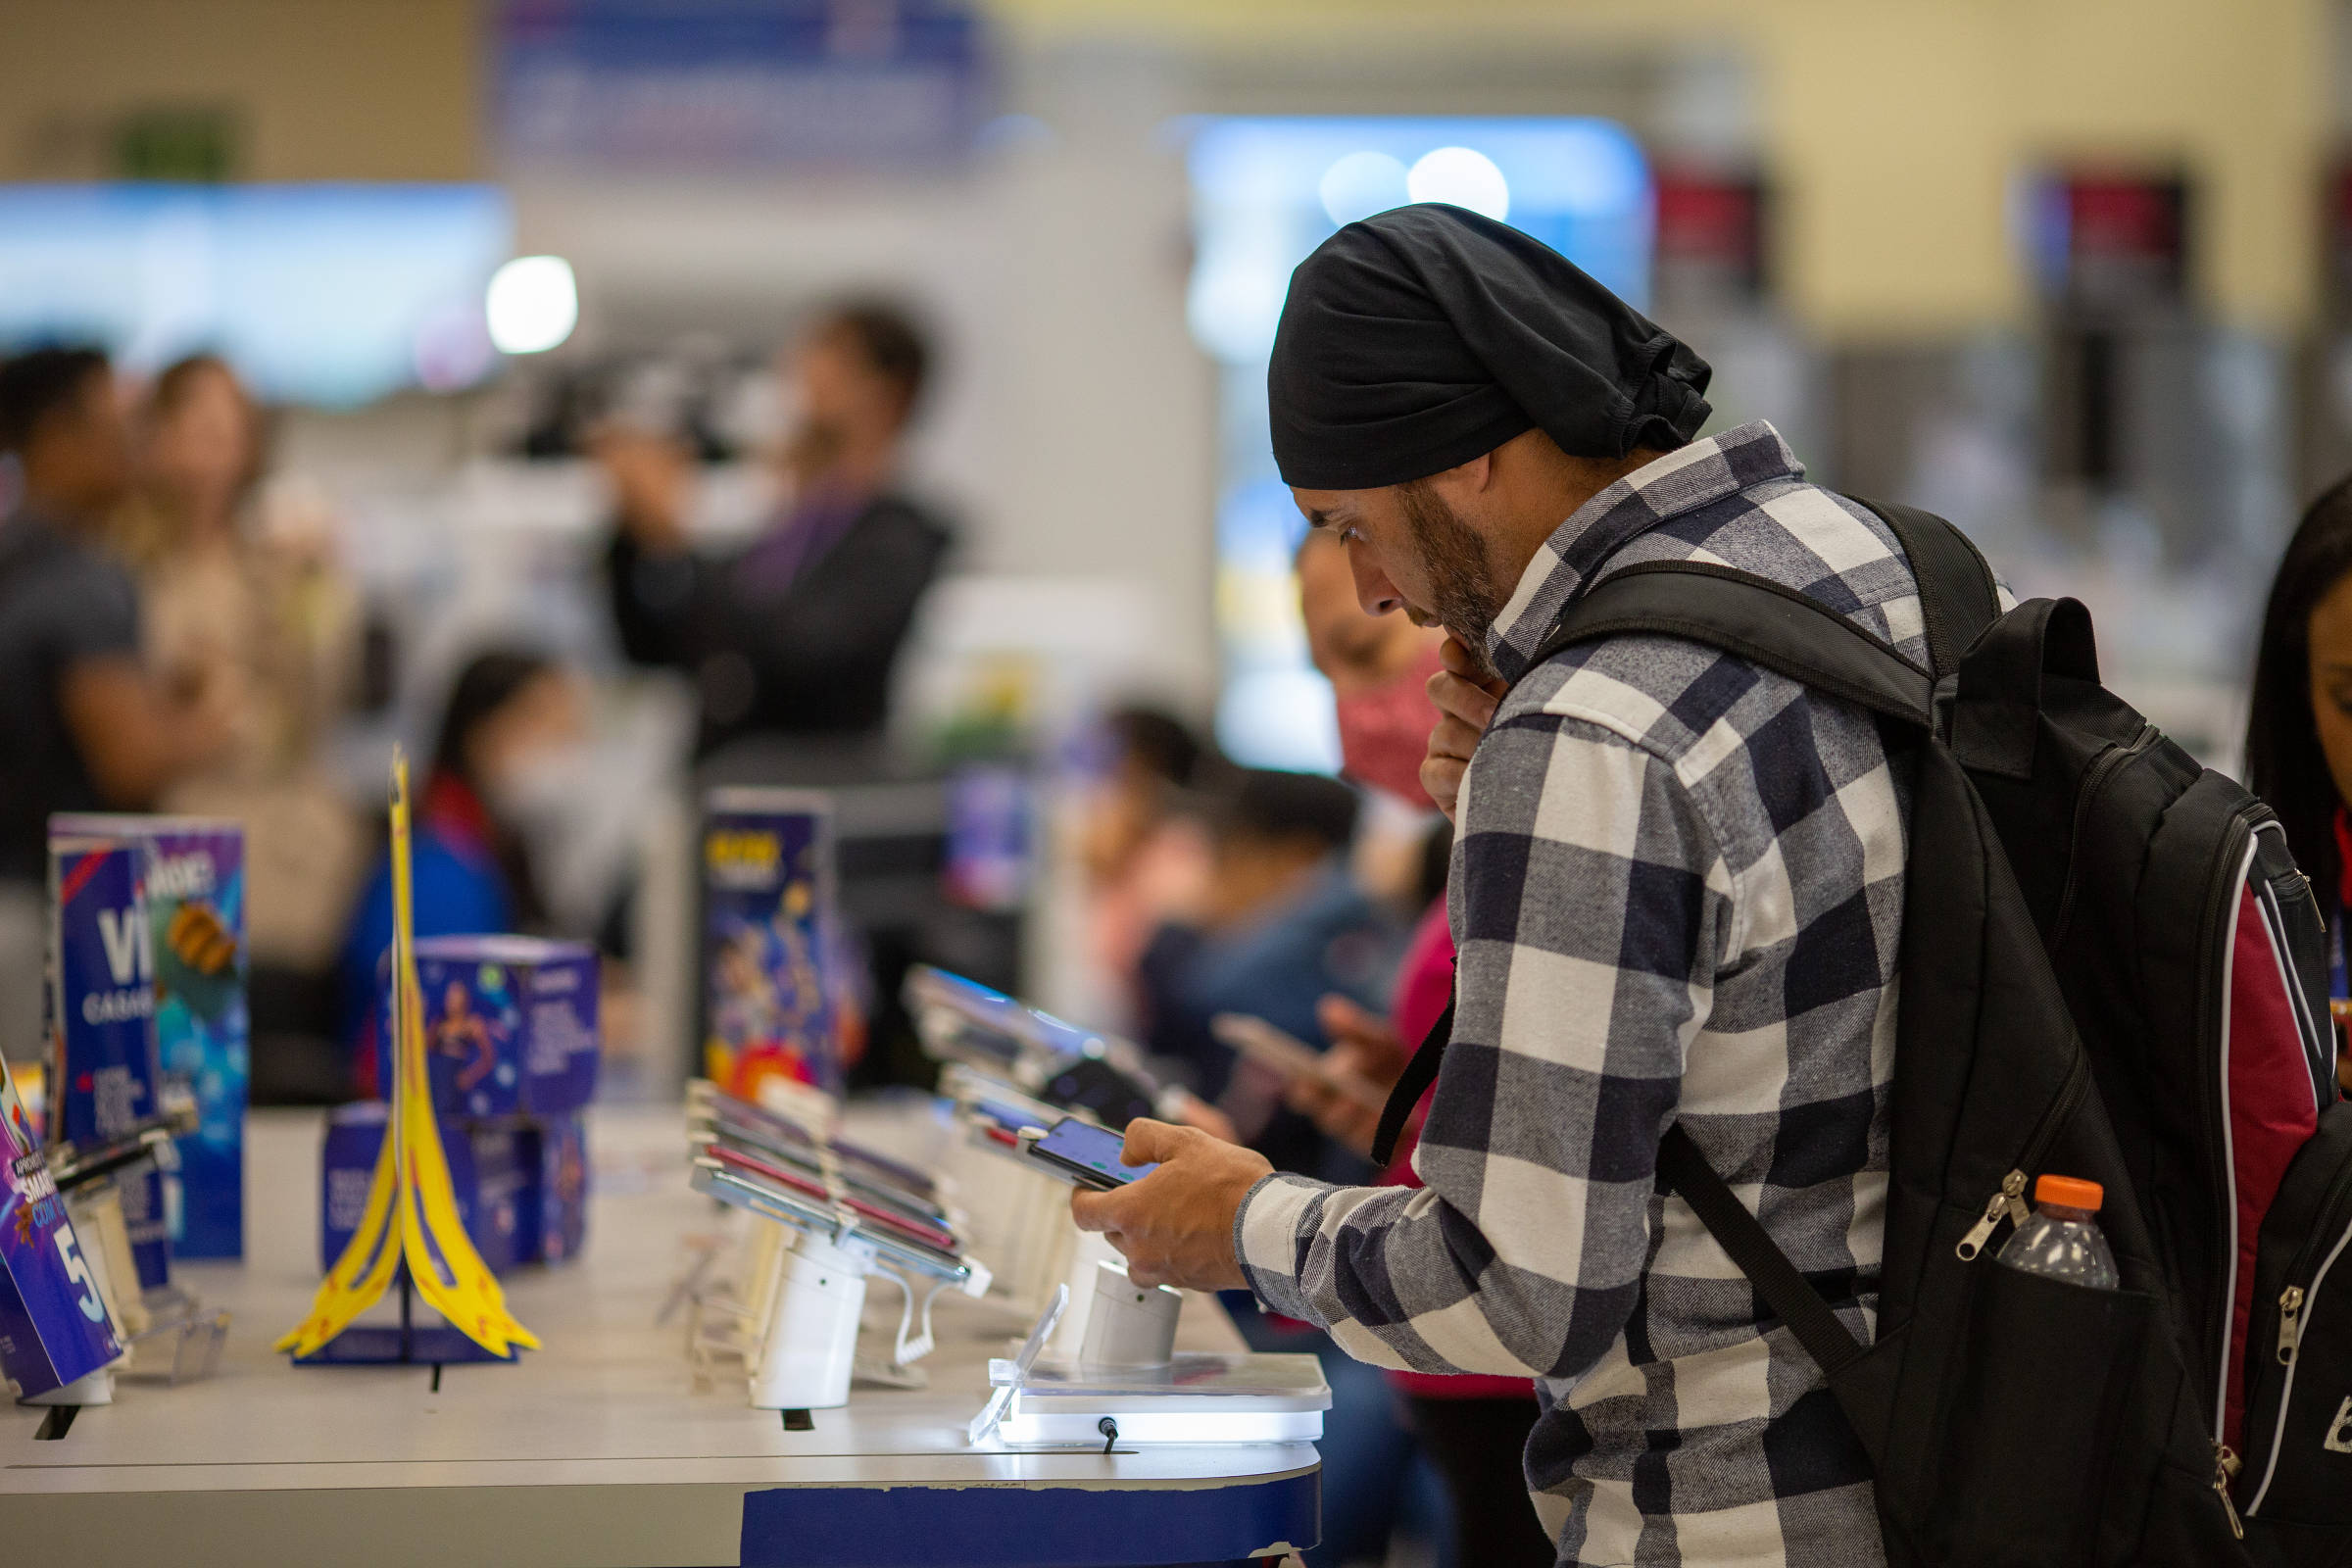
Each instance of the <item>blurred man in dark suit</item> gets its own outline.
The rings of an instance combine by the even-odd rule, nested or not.
[[[872,736],[884,725],[893,663],[952,539],[941,518],[897,489],[901,442],[923,390],[931,353],[908,318],[885,304],[852,304],[825,313],[790,351],[788,370],[798,392],[801,422],[784,452],[791,497],[751,545],[730,556],[706,556],[690,550],[685,528],[693,456],[679,443],[635,433],[608,432],[596,447],[617,492],[619,518],[607,556],[614,615],[622,647],[636,663],[678,667],[694,679],[701,695],[700,756],[746,736]]]

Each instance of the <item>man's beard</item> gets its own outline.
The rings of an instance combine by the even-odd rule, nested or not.
[[[1411,481],[1398,486],[1401,509],[1428,577],[1432,602],[1426,609],[1490,675],[1486,642],[1488,634],[1498,618],[1506,600],[1487,557],[1483,540],[1426,481]]]

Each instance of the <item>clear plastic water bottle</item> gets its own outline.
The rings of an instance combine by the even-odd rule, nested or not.
[[[1997,1254],[1997,1261],[2010,1267],[2094,1289],[2118,1289],[2119,1276],[2113,1253],[2094,1217],[2104,1201],[2100,1184],[2067,1176],[2043,1175],[2034,1188],[2035,1212],[2016,1230]]]

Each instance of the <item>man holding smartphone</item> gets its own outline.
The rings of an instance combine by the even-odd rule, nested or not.
[[[1762,421],[1694,440],[1707,415],[1705,363],[1554,253],[1516,230],[1457,209],[1423,204],[1343,227],[1295,272],[1268,376],[1275,458],[1308,521],[1342,538],[1362,604],[1448,631],[1425,785],[1457,817],[1449,914],[1459,956],[1454,1025],[1414,1160],[1425,1188],[1340,1188],[1271,1172],[1256,1156],[1155,1122],[1130,1126],[1123,1157],[1161,1168],[1117,1192],[1075,1196],[1077,1222],[1109,1235],[1139,1282],[1252,1290],[1269,1310],[1322,1324],[1349,1353],[1396,1368],[1532,1376],[1544,1405],[1524,1457],[1538,1511],[1564,1563],[1882,1565],[1869,1465],[1815,1367],[1685,1203],[1656,1175],[1660,1139],[1679,1123],[1864,1343],[1871,1339],[1881,1258],[1909,771],[1866,712],[1733,656],[1666,636],[1621,635],[1535,658],[1560,611],[1601,577],[1640,561],[1718,561],[1821,600],[1916,659],[1925,649],[1918,589],[1890,530],[1866,510],[1810,484],[1780,435]]]

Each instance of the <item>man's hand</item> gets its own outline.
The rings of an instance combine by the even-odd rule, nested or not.
[[[1385,1020],[1341,994],[1331,994],[1318,1003],[1318,1020],[1332,1045],[1323,1057],[1328,1076],[1300,1074],[1287,1085],[1286,1103],[1310,1118],[1321,1132],[1359,1153],[1370,1155],[1382,1110],[1348,1093],[1332,1080],[1352,1077],[1383,1091],[1395,1085],[1411,1052]]]
[[[1072,1216],[1081,1229],[1102,1233],[1127,1259],[1129,1276],[1137,1285],[1213,1290],[1241,1288],[1247,1284],[1233,1246],[1234,1221],[1245,1197],[1273,1167],[1255,1152],[1220,1142],[1203,1131],[1138,1118],[1127,1127],[1121,1160],[1128,1165],[1158,1163],[1159,1169],[1120,1189],[1102,1194],[1079,1188],[1072,1197]]]
[[[675,554],[687,548],[684,519],[695,467],[693,456],[681,442],[611,424],[595,431],[588,446],[611,483],[621,525],[641,549],[656,555]]]
[[[1444,668],[1429,678],[1427,692],[1443,715],[1430,738],[1428,753],[1420,768],[1421,784],[1449,821],[1455,817],[1457,794],[1470,758],[1507,688],[1507,683],[1485,676],[1476,659],[1456,640],[1449,636],[1440,649]]]

